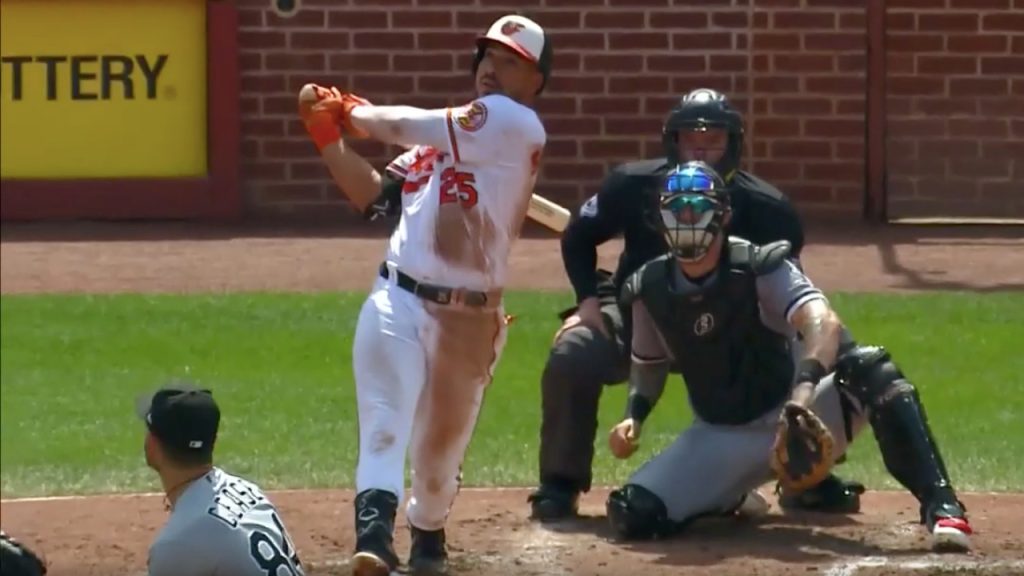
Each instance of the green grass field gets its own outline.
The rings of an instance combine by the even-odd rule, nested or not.
[[[150,490],[158,486],[142,459],[143,427],[133,414],[134,397],[172,378],[187,377],[212,388],[224,411],[217,461],[231,470],[252,477],[268,488],[350,486],[357,451],[354,388],[349,359],[357,312],[364,294],[252,294],[217,296],[5,296],[0,299],[0,471],[3,497]],[[833,302],[861,342],[885,344],[919,387],[954,480],[963,490],[1019,490],[1024,488],[1024,355],[1019,353],[1024,315],[1024,294],[949,294],[904,296],[832,295]],[[571,301],[567,294],[513,293],[506,308],[517,317],[467,458],[464,475],[467,485],[532,485],[535,481],[540,414],[539,377],[557,319],[553,313]],[[606,449],[605,432],[621,414],[626,387],[607,388],[602,404],[595,482],[615,485],[690,421],[681,381],[675,376],[645,431],[641,452],[626,463],[615,461]],[[862,480],[873,488],[896,488],[885,472],[870,432],[858,441],[840,474]]]

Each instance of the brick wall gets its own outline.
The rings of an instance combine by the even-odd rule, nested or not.
[[[888,132],[889,214],[894,217],[947,215],[1024,217],[1024,0],[891,0],[888,15]]]
[[[344,204],[295,118],[294,94],[304,82],[315,81],[346,87],[375,102],[437,107],[460,103],[471,97],[470,63],[472,39],[499,15],[518,9],[540,22],[551,34],[555,47],[554,76],[538,107],[549,136],[538,192],[572,207],[594,190],[610,165],[636,157],[660,155],[659,132],[662,119],[678,95],[701,85],[727,91],[747,114],[747,166],[789,192],[802,207],[827,207],[858,212],[864,184],[865,76],[866,66],[865,12],[861,2],[833,0],[303,0],[301,12],[283,19],[270,10],[270,1],[249,0],[240,4],[243,87],[243,180],[247,206],[255,212],[317,211]],[[380,167],[397,151],[362,141],[356,147]],[[1020,34],[1007,40],[1002,60],[980,66],[1009,67],[1010,43],[1020,53]],[[1021,88],[1020,80],[1004,80],[1004,95]],[[1005,121],[1003,130],[1021,135],[1019,122]],[[930,62],[920,71],[935,70],[936,62]]]

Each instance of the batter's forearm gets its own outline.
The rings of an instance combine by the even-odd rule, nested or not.
[[[448,149],[447,109],[435,109],[429,110],[408,106],[373,106],[366,105],[354,107],[350,116],[353,126],[369,133],[371,138],[385,143],[405,146],[420,145],[432,146],[444,150]]]
[[[642,423],[654,408],[663,392],[669,371],[669,361],[665,359],[647,360],[634,357],[631,366],[627,404],[625,418],[631,418]]]
[[[342,139],[321,149],[321,156],[336,184],[360,212],[364,212],[381,195],[381,176],[370,164],[357,153],[349,148]]]

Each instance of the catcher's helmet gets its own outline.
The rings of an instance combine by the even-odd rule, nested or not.
[[[723,157],[712,166],[721,176],[724,181],[728,182],[739,167],[743,146],[744,130],[742,114],[732,107],[725,95],[712,89],[700,88],[687,93],[670,112],[663,126],[663,148],[669,163],[674,164],[679,162],[678,132],[682,130],[697,131],[705,131],[711,128],[725,129],[728,134],[728,145]]]
[[[665,176],[658,194],[658,227],[674,256],[680,260],[691,261],[700,260],[706,254],[723,227],[725,218],[730,209],[726,185],[716,171],[704,162],[692,161],[675,167]]]
[[[552,55],[552,49],[550,40],[546,33],[540,25],[526,17],[518,15],[506,15],[495,21],[490,27],[486,33],[477,38],[475,55],[471,73],[476,74],[477,69],[485,54],[488,42],[495,42],[507,47],[515,52],[525,59],[536,64],[543,76],[543,81],[538,93],[542,92],[551,73]]]

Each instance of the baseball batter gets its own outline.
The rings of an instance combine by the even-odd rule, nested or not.
[[[632,357],[626,418],[609,433],[610,448],[618,458],[634,453],[643,423],[662,393],[671,364],[678,367],[684,379],[695,422],[671,444],[636,471],[623,487],[612,492],[607,502],[609,520],[622,537],[638,537],[670,532],[696,517],[725,508],[742,495],[777,475],[783,483],[813,485],[846,450],[848,443],[870,422],[888,471],[920,501],[920,521],[929,528],[936,549],[968,550],[971,528],[953,488],[916,390],[881,348],[860,346],[840,354],[841,321],[815,286],[789,258],[787,241],[760,246],[723,233],[731,213],[725,185],[714,170],[702,162],[690,162],[667,174],[658,202],[658,227],[669,245],[669,253],[644,264],[625,281],[622,300],[633,311]],[[799,333],[802,346],[795,362],[791,344]]]
[[[427,110],[406,106],[375,106],[361,98],[334,89],[318,88],[319,100],[310,107],[299,106],[305,123],[336,183],[362,211],[370,210],[381,195],[400,195],[401,216],[390,239],[380,273],[360,313],[352,351],[359,419],[359,455],[356,479],[355,523],[357,538],[351,569],[358,575],[385,575],[399,566],[392,539],[397,506],[404,496],[404,464],[408,449],[412,475],[411,493],[406,510],[412,542],[408,565],[413,573],[435,573],[447,569],[445,523],[460,484],[461,463],[474,429],[484,393],[504,347],[506,335],[502,302],[509,253],[524,221],[547,133],[531,105],[543,88],[550,72],[551,48],[544,30],[534,21],[515,15],[499,18],[478,41],[474,69],[477,97],[461,107]],[[344,134],[410,147],[379,174],[339,139]]]
[[[139,402],[138,414],[146,423],[148,431],[145,446],[146,463],[159,473],[172,514],[149,549],[148,576],[305,576],[295,547],[276,508],[255,484],[212,465],[212,458],[221,412],[209,391],[196,389],[191,386],[178,386],[161,390]]]

